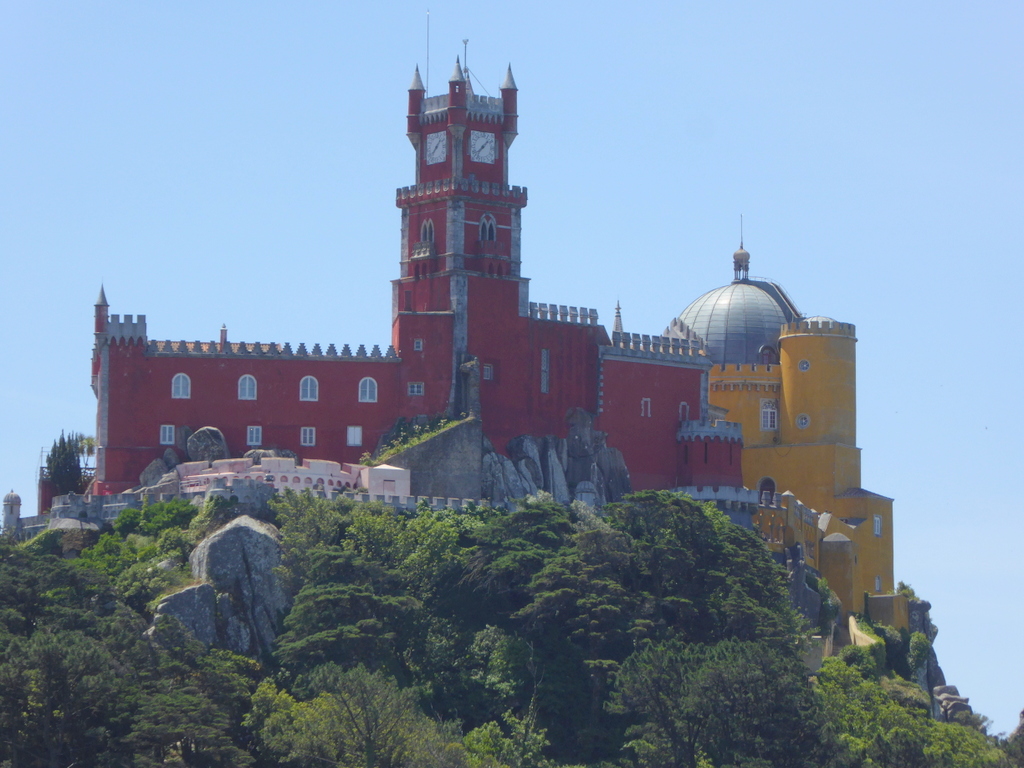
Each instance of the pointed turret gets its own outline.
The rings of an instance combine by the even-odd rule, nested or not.
[[[94,307],[94,329],[95,333],[105,333],[106,331],[108,316],[107,310],[109,306],[102,283],[100,292]]]
[[[621,313],[621,308],[619,303],[617,300],[615,312],[615,317],[613,327],[613,332],[623,333],[623,327]]]
[[[465,78],[459,58],[457,56],[455,67],[452,75],[449,80],[449,82],[464,82]]]
[[[501,86],[501,95],[504,115],[503,124],[503,132],[506,148],[510,146],[518,134],[517,127],[517,87],[513,77],[510,64],[509,64],[504,81]]]
[[[423,85],[419,70],[417,65],[415,70],[413,79],[409,89],[408,102],[407,127],[407,135],[414,147],[418,147],[419,116],[422,110],[422,106],[425,95],[425,89]]]
[[[419,70],[417,65],[414,72],[414,76],[411,84],[409,88],[410,91],[425,91],[425,88],[423,84]]]

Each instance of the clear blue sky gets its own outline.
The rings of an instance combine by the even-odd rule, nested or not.
[[[1018,237],[1024,209],[1021,4],[928,2],[835,4],[783,3],[431,3],[430,92],[441,92],[467,37],[470,69],[493,96],[510,61],[520,88],[520,136],[512,150],[512,182],[530,187],[522,254],[533,300],[598,307],[607,324],[619,299],[628,331],[656,334],[696,296],[728,281],[742,212],[752,272],[782,282],[805,314],[826,314],[858,325],[859,431],[866,488],[896,498],[897,574],[933,602],[940,660],[948,677],[1000,731],[1012,731],[1024,701],[1024,671],[1019,660],[1024,506],[1019,488],[1022,424]],[[89,387],[92,305],[103,280],[113,313],[147,314],[151,338],[214,339],[223,322],[234,340],[385,344],[389,341],[390,280],[397,272],[399,219],[393,189],[412,182],[412,151],[404,135],[406,90],[417,62],[426,76],[425,5],[408,3],[55,3],[0,1],[0,252],[7,361],[0,382],[0,490],[16,489],[32,509],[39,454],[63,429],[94,433],[95,402]]]

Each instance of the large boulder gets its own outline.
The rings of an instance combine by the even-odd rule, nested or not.
[[[242,515],[199,543],[189,558],[193,576],[211,585],[217,595],[219,644],[235,652],[255,656],[270,648],[275,639],[279,619],[288,607],[287,597],[274,571],[281,559],[280,534],[273,525]]]
[[[187,453],[191,461],[211,461],[230,458],[230,454],[223,434],[217,427],[205,426],[190,435],[187,441]]]
[[[163,599],[157,606],[155,620],[162,616],[171,616],[177,619],[200,641],[208,646],[214,644],[217,640],[216,597],[214,588],[209,584],[201,584],[188,587]]]
[[[158,458],[151,461],[139,476],[139,487],[149,487],[157,485],[162,477],[167,474],[170,469],[163,458]]]

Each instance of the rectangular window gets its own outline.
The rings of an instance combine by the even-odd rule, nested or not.
[[[882,536],[882,515],[874,515],[874,534],[877,538]]]
[[[422,351],[424,346],[423,338],[416,338],[413,342],[414,351]]]
[[[761,406],[761,430],[766,431],[772,431],[778,429],[777,420],[778,411],[777,402],[773,400],[763,400]]]
[[[408,385],[408,394],[411,396],[420,396],[424,394],[424,384],[421,382],[409,382]]]
[[[541,393],[549,393],[550,389],[550,349],[541,349],[540,389]]]
[[[252,446],[258,446],[262,444],[262,426],[247,426],[247,445]]]
[[[482,378],[485,380],[493,380],[493,365],[489,364],[483,364]]]
[[[651,398],[647,397],[641,399],[641,411],[640,415],[643,417],[651,417]]]
[[[361,426],[347,426],[347,446],[361,446],[363,438]]]
[[[300,444],[303,446],[315,446],[316,442],[316,431],[315,427],[302,427],[300,431]]]
[[[174,425],[160,425],[160,445],[175,445],[175,429]]]
[[[875,592],[879,594],[882,590],[882,581],[881,576],[875,576]]]

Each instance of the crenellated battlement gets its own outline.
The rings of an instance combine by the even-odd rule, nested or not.
[[[791,323],[785,324],[781,327],[780,338],[795,335],[831,335],[852,338],[856,339],[856,329],[853,323],[843,323],[826,318],[810,318]]]
[[[138,315],[133,319],[133,315],[124,315],[123,319],[119,314],[111,314],[108,319],[106,325],[106,333],[109,339],[116,342],[129,341],[147,343],[146,315]]]
[[[694,362],[711,366],[710,362],[704,354],[703,343],[698,339],[688,340],[665,336],[651,336],[644,334],[617,332],[612,333],[611,346],[601,348],[602,354],[606,354],[662,360],[677,360],[685,358],[689,362]]]
[[[738,374],[737,378],[745,378],[749,376],[760,378],[781,379],[781,365],[776,363],[738,364],[723,363],[714,366],[712,371],[716,376],[719,374]]]
[[[598,325],[598,313],[596,309],[590,308],[530,302],[529,309],[529,317],[536,320],[544,320],[585,325]]]
[[[505,114],[504,109],[504,103],[502,97],[493,97],[468,93],[466,100],[466,106],[468,117],[472,119],[496,123],[501,122]],[[422,125],[441,122],[447,120],[449,105],[449,94],[442,94],[423,99],[419,118]]]
[[[691,441],[714,440],[742,442],[742,424],[737,422],[730,422],[722,420],[683,420],[680,424],[677,434],[677,441]]]
[[[385,362],[400,362],[401,360],[393,346],[389,345],[386,351],[382,352],[379,345],[373,345],[372,350],[368,353],[365,345],[359,345],[354,354],[348,344],[344,344],[340,352],[332,342],[324,352],[319,343],[313,345],[310,351],[303,342],[293,351],[290,344],[233,342],[228,343],[195,341],[172,341],[149,341],[146,354],[153,356],[172,357],[248,357],[261,359],[302,358],[361,361],[374,360]]]
[[[498,198],[507,198],[525,206],[527,199],[527,189],[523,187],[463,178],[446,178],[396,189],[396,205],[401,207],[404,203],[446,196],[463,192],[488,195]]]

